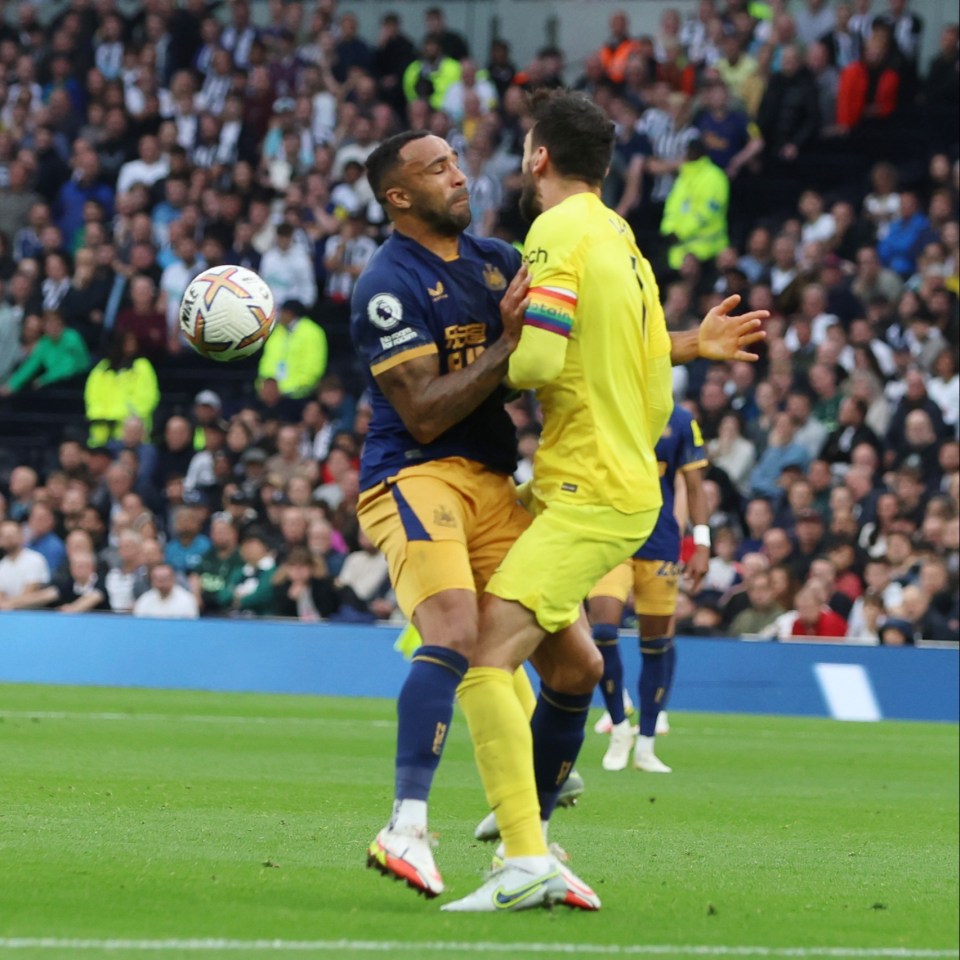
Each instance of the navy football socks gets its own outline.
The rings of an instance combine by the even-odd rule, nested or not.
[[[423,645],[417,650],[397,702],[398,727],[396,763],[396,800],[427,800],[452,717],[456,689],[468,667],[468,659],[454,651],[443,647]]]

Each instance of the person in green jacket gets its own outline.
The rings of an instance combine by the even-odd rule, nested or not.
[[[28,358],[16,369],[0,389],[0,396],[9,396],[18,392],[30,383],[39,388],[72,378],[87,371],[90,366],[89,352],[81,334],[66,325],[60,313],[54,310],[45,310],[43,316],[44,335],[38,342]]]
[[[218,605],[225,612],[246,612],[256,615],[267,615],[272,612],[274,592],[275,559],[268,546],[264,533],[255,527],[250,527],[242,535],[240,549],[243,565],[229,574],[224,587],[216,595]]]
[[[424,39],[420,58],[409,64],[404,71],[402,79],[403,92],[408,103],[418,100],[427,100],[433,110],[442,110],[445,95],[449,87],[461,79],[461,65],[459,61],[443,55],[439,37],[431,34]]]
[[[678,270],[687,254],[692,254],[700,261],[710,260],[729,245],[727,221],[730,188],[728,176],[707,157],[703,141],[697,138],[688,145],[685,161],[681,166],[676,180],[667,198],[659,232],[669,240],[668,262],[671,269]]]
[[[277,324],[267,340],[258,368],[258,382],[274,379],[282,396],[293,398],[301,398],[309,395],[326,371],[328,355],[328,347],[326,334],[322,327],[305,315],[306,310],[303,304],[295,300],[287,300],[280,308]]]
[[[122,439],[123,422],[132,415],[142,422],[147,436],[151,433],[153,415],[160,401],[160,393],[156,373],[150,361],[138,355],[138,343],[135,333],[130,332],[114,337],[106,357],[94,366],[87,378],[84,391],[85,413],[90,426],[89,446],[103,446],[112,439]]]

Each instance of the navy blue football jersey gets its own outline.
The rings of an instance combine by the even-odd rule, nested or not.
[[[448,457],[463,457],[510,475],[516,467],[516,437],[512,422],[503,407],[507,389],[497,389],[467,417],[431,442],[422,445],[413,438],[376,383],[376,376],[399,363],[437,353],[441,375],[464,368],[502,335],[499,302],[521,262],[519,253],[503,241],[461,235],[457,259],[445,261],[409,237],[395,232],[371,259],[357,283],[351,300],[351,336],[364,368],[372,403],[372,416],[361,460],[361,488],[366,490],[404,467]]]
[[[699,426],[691,414],[683,407],[676,405],[665,429],[655,448],[655,453],[660,471],[663,504],[655,529],[644,545],[634,556],[638,559],[677,562],[680,556],[681,537],[679,527],[674,514],[676,477],[679,472],[708,466],[702,435]]]

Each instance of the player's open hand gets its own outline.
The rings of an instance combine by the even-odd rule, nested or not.
[[[520,268],[512,279],[500,303],[500,311],[503,323],[503,337],[509,343],[511,350],[515,349],[520,339],[525,311],[529,305],[530,274],[526,264],[522,263]]]
[[[698,335],[700,356],[711,360],[728,361],[732,360],[754,362],[760,358],[744,348],[765,339],[766,335],[762,328],[762,321],[770,316],[767,310],[752,311],[739,316],[729,316],[730,312],[739,304],[741,299],[739,295],[732,295],[710,310],[700,325]]]

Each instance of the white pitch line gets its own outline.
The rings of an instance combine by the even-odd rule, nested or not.
[[[300,941],[292,940],[179,939],[90,939],[10,937],[0,939],[0,950],[36,949],[164,952],[169,951],[220,952],[319,952],[360,953],[364,952],[461,953],[564,954],[583,956],[664,956],[794,958],[827,958],[831,960],[932,960],[960,957],[958,949],[865,948],[845,947],[789,947],[641,944],[621,945],[527,942],[513,943],[479,942],[432,942],[341,940]]]
[[[108,722],[125,721],[176,722],[222,724],[311,724],[383,727],[394,727],[396,722],[381,720],[362,721],[346,718],[302,717],[270,717],[215,715],[190,715],[151,713],[13,710],[0,710],[0,718],[16,720],[35,720],[104,721]]]

